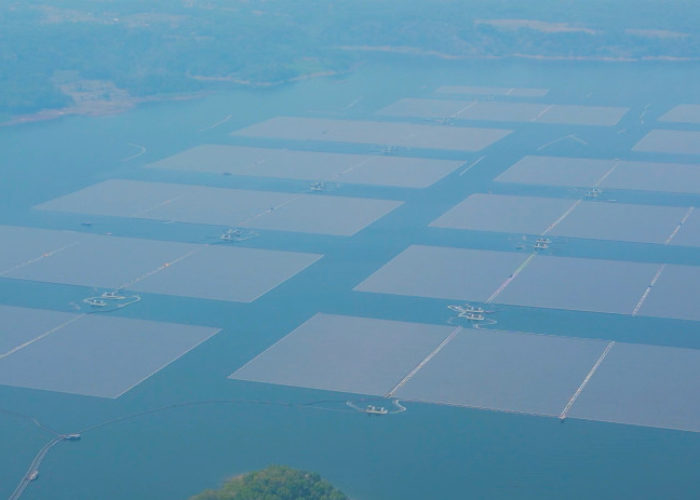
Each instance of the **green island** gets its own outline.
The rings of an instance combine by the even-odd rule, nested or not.
[[[190,500],[347,500],[348,497],[319,475],[315,473],[293,469],[285,466],[274,465],[262,470],[240,475],[227,480],[221,488],[216,490],[210,489],[192,497]]]

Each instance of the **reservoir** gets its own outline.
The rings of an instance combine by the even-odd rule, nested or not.
[[[166,500],[186,498],[233,475],[277,464],[316,471],[354,498],[371,500],[444,498],[535,499],[693,498],[700,450],[698,279],[700,248],[693,207],[700,207],[699,156],[690,139],[700,130],[692,118],[700,67],[695,63],[404,59],[378,57],[353,73],[264,89],[240,89],[193,99],[145,104],[119,115],[70,117],[0,128],[0,226],[29,228],[4,239],[9,264],[0,269],[0,305],[50,311],[26,317],[43,332],[70,321],[43,339],[12,337],[0,328],[0,352],[33,343],[0,359],[0,498],[9,497],[42,447],[58,435],[81,434],[53,445],[21,498],[64,500],[79,498]],[[494,380],[514,384],[537,363],[541,392],[502,391]],[[229,150],[263,169],[215,164]],[[540,156],[545,167],[558,157],[569,173],[530,169]],[[345,348],[339,355],[325,348],[326,331],[332,331]],[[283,150],[291,150],[299,170],[277,163]],[[24,251],[44,238],[52,243],[35,256]],[[358,410],[371,405],[391,411],[371,417]],[[98,364],[109,367],[105,381],[90,374]],[[519,214],[505,222],[498,206]],[[652,388],[668,406],[650,403]],[[148,343],[134,333],[148,330]],[[90,323],[90,335],[76,327]]]

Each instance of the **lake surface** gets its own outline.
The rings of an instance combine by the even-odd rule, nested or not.
[[[398,63],[380,58],[349,76],[308,81],[275,89],[228,92],[197,100],[148,104],[117,116],[77,117],[0,129],[0,224],[71,230],[194,243],[217,243],[222,227],[79,215],[33,210],[35,205],[107,179],[120,178],[292,192],[307,192],[309,182],[268,178],[226,176],[143,168],[147,164],[203,143],[302,148],[333,152],[377,153],[376,147],[327,143],[300,143],[230,136],[233,130],[280,115],[335,118],[379,119],[375,112],[404,97],[431,97],[441,84],[551,88],[542,102],[630,107],[616,127],[474,122],[477,126],[513,128],[516,132],[482,152],[413,151],[413,155],[471,162],[486,157],[462,176],[459,169],[429,188],[416,190],[344,184],[335,185],[329,194],[405,201],[404,205],[352,237],[264,231],[240,246],[325,254],[322,260],[249,305],[143,293],[143,301],[108,315],[219,327],[223,331],[116,400],[0,386],[0,407],[33,416],[60,432],[77,432],[113,419],[171,405],[180,405],[115,422],[84,432],[81,442],[60,442],[43,461],[40,478],[28,487],[22,498],[62,500],[80,498],[161,500],[187,497],[232,475],[275,463],[316,471],[356,499],[488,498],[492,499],[697,498],[700,434],[569,419],[562,426],[557,419],[406,402],[407,411],[384,418],[369,418],[344,404],[361,396],[227,380],[232,372],[318,312],[440,324],[450,321],[449,301],[353,292],[355,286],[411,244],[514,251],[521,237],[502,233],[448,231],[427,225],[472,193],[572,196],[565,188],[499,186],[491,180],[527,154],[700,163],[698,157],[632,153],[632,148],[651,128],[698,129],[691,124],[659,124],[656,119],[677,104],[700,102],[696,83],[700,65],[679,63],[469,62],[450,63],[419,59]],[[688,321],[506,306],[499,306],[498,329],[700,349],[700,323]],[[700,265],[700,248],[570,239],[552,251],[557,255]],[[43,443],[51,438],[26,421],[0,413],[0,497],[8,497]],[[0,278],[0,304],[71,311],[94,289]],[[675,206],[700,205],[700,196],[628,191],[616,196],[619,201]],[[539,152],[536,148],[573,133],[587,144],[564,139]]]

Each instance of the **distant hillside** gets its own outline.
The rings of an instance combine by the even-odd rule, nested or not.
[[[263,470],[246,474],[230,479],[219,490],[207,490],[191,498],[190,500],[348,500],[346,496],[317,474],[293,469],[282,466],[271,466]]]
[[[375,53],[404,55],[411,54],[448,59],[479,58],[517,58],[625,61],[656,60],[679,61],[700,60],[700,4],[695,0],[616,0],[539,0],[533,3],[516,0],[336,0],[327,3],[313,0],[252,0],[236,2],[229,0],[67,0],[49,3],[44,0],[9,0],[0,4],[0,116],[26,114],[48,109],[62,109],[55,115],[116,113],[144,100],[238,86],[268,87],[314,76],[328,76],[348,71]]]

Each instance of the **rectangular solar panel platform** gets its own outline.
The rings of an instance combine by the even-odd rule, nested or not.
[[[109,180],[38,205],[37,209],[87,214],[147,219],[163,221],[243,227],[344,236],[351,236],[401,205],[400,201],[334,196],[305,193],[289,193],[246,190],[125,180]]]
[[[247,137],[308,141],[322,141],[356,143],[396,147],[452,150],[469,152],[481,150],[502,139],[509,134],[510,130],[490,128],[477,128],[374,121],[339,120],[316,118],[278,117],[235,131],[232,135]]]
[[[454,229],[537,234],[542,233],[574,204],[575,200],[559,198],[546,198],[504,195],[480,194],[473,194],[431,223],[430,226]]]
[[[620,161],[612,172],[601,182],[600,187],[604,189],[618,189],[652,191],[675,193],[700,194],[700,164],[657,163],[647,162]]]
[[[700,210],[696,207],[692,207],[686,214],[682,223],[678,229],[678,232],[672,236],[671,244],[685,246],[700,246]]]
[[[551,124],[562,124],[592,126],[613,126],[618,124],[622,118],[630,109],[625,107],[620,107],[577,105],[558,105],[554,104],[549,106],[539,115],[533,121],[538,123]]]
[[[540,156],[525,156],[497,177],[494,181],[501,182],[534,185],[546,185],[568,187],[591,187],[597,184],[602,177],[615,165],[615,160]]]
[[[475,101],[467,105],[462,101],[453,101],[455,108],[454,114],[448,116],[457,119],[487,121],[526,122],[530,122],[534,121],[547,110],[548,105],[539,103],[521,102],[516,103],[512,102],[499,102],[495,101],[483,102]],[[396,106],[400,108],[407,104],[404,99],[396,103]],[[386,107],[383,112],[390,113]]]
[[[414,296],[444,299],[486,301],[492,294],[529,256],[520,253],[412,245],[354,288],[355,291]]]
[[[700,266],[669,265],[664,266],[656,282],[650,287],[648,295],[643,302],[639,310],[639,315],[680,319],[695,321],[700,321]]]
[[[560,257],[538,254],[426,246],[410,246],[354,288],[354,291],[442,299],[497,303],[528,307],[561,309],[630,315],[634,314],[638,304],[645,299],[651,302],[638,313],[651,315],[655,294],[678,301],[676,307],[667,307],[659,316],[680,319],[700,319],[694,306],[698,291],[696,285],[700,280],[688,280],[681,282],[681,275],[691,276],[700,273],[699,266],[679,266],[678,279],[665,278],[663,272],[658,279],[659,264],[584,258]],[[677,266],[667,265],[667,269],[672,270]],[[651,286],[657,277],[659,282]]]
[[[382,396],[390,391],[455,329],[451,326],[423,324],[324,314],[317,314],[231,375],[232,379],[287,385],[334,391]]]
[[[549,234],[557,236],[647,243],[664,244],[668,242],[671,235],[678,226],[687,212],[689,207],[677,207],[584,201],[554,227]]]
[[[700,432],[700,381],[700,350],[645,345],[616,343],[575,402],[569,414],[575,418],[689,431]]]
[[[558,416],[608,343],[600,340],[590,340],[489,330],[465,329],[446,345],[395,394],[399,399],[550,416]]]
[[[95,314],[74,314],[36,309],[18,308],[0,305],[0,331],[9,333],[3,339],[12,338],[13,348],[0,354],[0,384],[11,386],[108,398],[117,398],[217,333],[216,328],[131,319]]]
[[[695,124],[700,124],[700,105],[696,104],[683,104],[674,107],[659,118],[659,121],[666,122],[688,123]]]
[[[565,124],[599,126],[612,126],[617,124],[629,108],[617,107],[586,106],[504,101],[467,101],[412,98],[404,98],[380,110],[379,114],[388,116],[425,118],[509,122],[528,122],[554,124]]]
[[[312,181],[328,181],[413,188],[422,188],[430,186],[450,173],[463,163],[458,161],[374,155],[346,154],[262,148],[226,145],[202,145],[152,163],[146,167],[213,173],[293,179]]]
[[[222,245],[218,246],[117,237],[73,232],[25,228],[18,232],[15,227],[0,226],[0,240],[12,241],[13,245],[0,245],[0,263],[6,263],[7,267],[0,270],[0,276],[8,278],[113,289],[126,289],[143,292],[231,301],[250,302],[302,271],[322,256],[315,254],[245,248]]]
[[[600,159],[536,156],[526,156],[497,177],[495,182],[565,187],[588,188],[598,186],[602,189],[612,189],[654,191],[676,193],[700,194],[700,165],[671,163],[661,163]]]
[[[207,245],[174,265],[169,266],[130,285],[130,290],[162,294],[188,296],[207,299],[241,302],[252,302],[284,282],[319,259],[319,255],[283,251]]]
[[[700,388],[700,354],[699,350],[615,343],[605,340],[576,338],[486,329],[477,329],[318,313],[230,375],[231,379],[399,399],[409,401],[565,418],[577,418],[700,432],[700,405],[694,396]]]
[[[642,152],[651,152],[673,154],[696,155],[700,155],[700,131],[689,131],[658,129],[654,129],[645,136],[633,147],[633,151]]]
[[[546,256],[540,256],[534,258],[503,291],[495,301],[499,303],[529,307],[563,309],[622,314],[632,314],[635,306],[658,270],[658,264],[592,259]]]
[[[539,88],[515,88],[499,87],[477,86],[442,86],[437,89],[437,93],[450,94],[481,95],[492,96],[527,97],[543,97],[547,95],[550,90]]]
[[[664,244],[672,242],[672,237],[688,212],[688,207],[671,207],[574,200],[568,199],[486,194],[473,194],[431,223],[431,226],[455,229],[519,233],[538,235],[546,234],[571,237]],[[684,238],[687,245],[693,241],[688,238]]]
[[[89,234],[74,233],[77,244],[17,269],[4,273],[5,277],[16,279],[116,289],[122,288],[131,279],[144,275],[197,249],[196,245],[181,243],[130,238],[113,237]]]
[[[57,326],[75,318],[75,314],[62,312],[0,305],[0,359],[9,355],[14,350],[35,339],[47,331]]]
[[[49,230],[38,230],[34,228],[13,226],[0,226],[0,242],[12,242],[12,244],[0,244],[0,276],[16,268],[22,267],[31,261],[40,259],[63,249],[76,245],[79,239],[88,236],[69,231]]]

